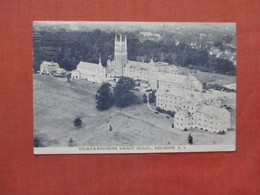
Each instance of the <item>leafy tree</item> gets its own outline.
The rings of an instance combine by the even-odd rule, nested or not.
[[[135,86],[135,83],[133,79],[131,78],[125,77],[121,77],[117,83],[114,89],[115,103],[117,107],[122,107],[120,108],[126,107],[135,103],[136,103],[138,98],[137,97],[134,93],[133,91]]]
[[[114,100],[111,88],[111,84],[107,83],[103,83],[105,84],[102,84],[100,88],[98,90],[96,96],[96,105],[97,103],[96,108],[99,110],[106,110],[110,108],[113,104]]]
[[[82,127],[82,123],[83,123],[80,117],[77,116],[73,122],[75,127],[78,129]]]
[[[188,143],[192,145],[193,143],[193,136],[192,138],[191,134],[189,134],[188,139]]]
[[[156,97],[155,92],[157,91],[153,90],[152,93],[149,94],[149,102],[151,103],[155,103],[156,101]]]

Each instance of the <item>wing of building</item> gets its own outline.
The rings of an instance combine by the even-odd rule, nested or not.
[[[85,79],[92,82],[101,83],[105,81],[106,76],[106,72],[105,67],[102,66],[101,61],[102,60],[99,60],[99,64],[92,63],[86,62],[81,61],[77,66],[76,70],[72,71],[72,73],[71,77],[74,79]]]

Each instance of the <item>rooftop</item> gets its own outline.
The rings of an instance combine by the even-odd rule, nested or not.
[[[205,114],[208,114],[217,118],[222,119],[227,118],[227,114],[228,115],[230,114],[228,110],[224,108],[220,108],[208,105],[202,105],[198,108],[197,112]]]
[[[91,72],[95,72],[98,67],[98,64],[86,62],[80,61],[80,62],[77,66],[77,70],[86,70]]]

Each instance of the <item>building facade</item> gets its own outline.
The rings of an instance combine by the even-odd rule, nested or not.
[[[90,81],[90,82],[101,83],[106,81],[106,71],[105,67],[103,67],[101,63],[101,59],[99,56],[99,64],[84,62],[81,61],[77,66],[77,69],[71,72],[72,73],[71,76],[72,79],[84,79]]]

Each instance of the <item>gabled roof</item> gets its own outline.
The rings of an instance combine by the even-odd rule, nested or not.
[[[220,108],[208,105],[202,105],[198,108],[197,112],[205,114],[208,114],[216,118],[221,119],[228,118],[228,114],[229,116],[230,114],[228,110],[224,108]]]
[[[59,64],[55,62],[43,61],[41,65],[44,65],[42,64],[49,66],[59,66]]]
[[[91,72],[95,72],[97,70],[98,66],[98,64],[86,62],[80,61],[80,62],[77,66],[77,70],[85,70]]]

